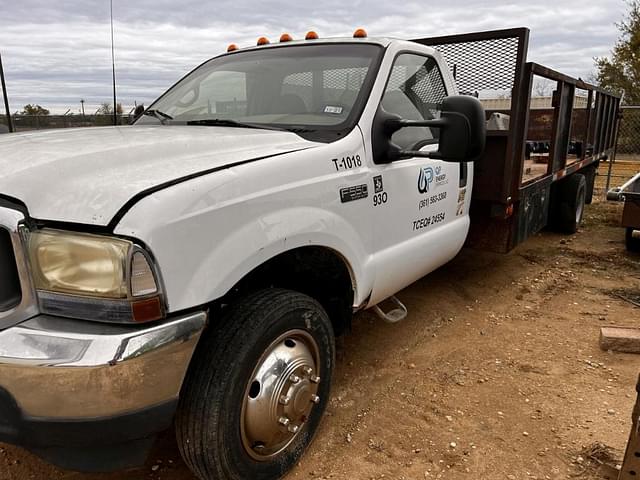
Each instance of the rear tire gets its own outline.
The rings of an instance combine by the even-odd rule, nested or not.
[[[335,345],[332,324],[320,304],[306,295],[282,289],[268,289],[253,293],[229,308],[220,320],[205,333],[192,361],[181,397],[176,419],[176,436],[181,453],[187,465],[202,480],[274,480],[280,478],[297,463],[314,436],[328,401],[335,358]]]
[[[586,183],[586,187],[585,204],[591,204],[593,200],[593,195],[595,186],[595,182],[597,170],[597,166],[593,166],[584,170],[583,173],[585,177]]]
[[[634,230],[632,227],[626,227],[626,247],[628,251],[633,252],[640,252],[640,238],[634,238],[633,234]]]
[[[564,233],[572,234],[575,233],[582,220],[586,197],[586,180],[584,175],[578,173],[574,173],[569,177],[558,182],[552,186],[552,190],[549,217],[549,223],[552,229]]]

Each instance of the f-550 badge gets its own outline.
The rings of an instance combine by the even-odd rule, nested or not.
[[[368,188],[366,184],[362,184],[348,187],[340,189],[340,198],[342,203],[345,203],[365,198],[368,196]]]

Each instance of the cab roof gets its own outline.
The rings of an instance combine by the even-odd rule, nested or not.
[[[386,48],[392,41],[396,41],[397,39],[382,37],[367,37],[363,38],[343,37],[332,37],[330,38],[321,38],[309,40],[305,40],[304,38],[284,42],[276,41],[262,45],[256,45],[245,47],[237,47],[239,48],[231,53],[267,48],[281,47],[301,45],[324,44],[342,44],[346,43],[357,44],[372,44],[379,45]]]

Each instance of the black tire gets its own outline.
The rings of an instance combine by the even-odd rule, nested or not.
[[[583,171],[584,177],[585,175],[586,185],[585,204],[591,204],[593,200],[593,195],[594,191],[597,169],[596,165],[588,168]]]
[[[633,233],[634,229],[631,227],[626,227],[626,247],[628,251],[633,252],[640,252],[640,238],[634,238]]]
[[[176,436],[181,453],[188,466],[201,480],[270,480],[280,478],[297,463],[314,436],[328,401],[335,358],[335,341],[332,325],[326,313],[319,303],[306,295],[282,289],[268,289],[253,293],[229,308],[219,321],[205,333],[192,361],[181,397],[176,418]],[[254,377],[256,366],[261,363],[276,340],[292,331],[301,332],[313,338],[317,346],[320,376],[317,386],[318,404],[312,407],[308,417],[286,447],[269,458],[255,460],[243,442],[244,401],[248,401],[247,394],[253,398],[246,388]]]
[[[574,234],[582,220],[586,196],[586,180],[584,175],[575,173],[570,176],[558,182],[552,186],[552,190],[549,217],[549,223],[552,229],[564,233]]]

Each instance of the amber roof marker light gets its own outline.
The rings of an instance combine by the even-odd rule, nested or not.
[[[305,39],[306,40],[315,40],[319,38],[318,34],[314,31],[310,31],[306,34]]]
[[[235,44],[230,44],[227,48],[227,52],[232,52],[238,50],[238,46]]]
[[[271,43],[270,42],[267,37],[263,37],[265,36],[261,37],[257,40],[257,46],[267,45]]]
[[[280,37],[279,41],[282,42],[289,42],[293,40],[293,39],[291,35],[287,33],[283,33]]]
[[[367,38],[367,32],[363,28],[359,28],[357,29],[356,29],[353,35],[354,38]]]

